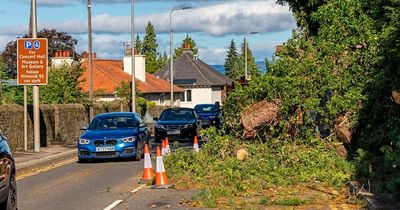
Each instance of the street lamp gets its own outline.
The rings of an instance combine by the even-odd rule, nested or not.
[[[172,21],[172,15],[174,11],[181,10],[191,9],[193,7],[177,7],[179,8],[174,8],[170,10],[170,26],[169,24],[170,30],[170,87],[171,85],[170,90],[170,106],[172,107],[174,106],[173,89],[173,59],[174,55],[173,50],[173,38]]]
[[[132,78],[132,106],[132,112],[136,112],[136,93],[135,74],[135,40],[134,33],[135,35],[134,22],[134,0],[131,0],[131,55],[132,61],[131,59]]]
[[[247,48],[248,48],[247,44],[248,46],[246,37],[245,35],[245,44],[244,42],[245,46],[245,80],[246,82],[248,78],[247,65]],[[259,33],[257,32],[250,32],[250,33],[246,35],[251,35]]]

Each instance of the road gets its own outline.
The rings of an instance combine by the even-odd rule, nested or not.
[[[18,197],[18,206],[20,210],[36,210],[87,209],[146,209],[153,208],[185,209],[190,208],[183,204],[195,193],[187,190],[183,191],[171,189],[163,190],[157,190],[151,189],[147,186],[138,184],[143,168],[143,161],[100,161],[92,163],[77,163],[75,158],[52,165],[46,167],[42,167],[40,172],[34,172],[24,176],[17,177]]]

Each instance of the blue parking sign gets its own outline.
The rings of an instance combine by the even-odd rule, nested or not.
[[[40,50],[40,41],[36,40],[35,42],[34,40],[34,49],[38,50],[39,48]]]
[[[32,49],[32,42],[30,41],[24,41],[24,48],[27,49]]]

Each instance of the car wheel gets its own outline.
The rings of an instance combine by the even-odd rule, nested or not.
[[[16,210],[17,208],[17,198],[16,183],[15,176],[13,173],[10,178],[9,189],[8,195],[6,200],[2,203],[0,205],[0,209],[12,210]]]
[[[90,162],[86,159],[79,158],[78,161],[78,163],[87,163]]]

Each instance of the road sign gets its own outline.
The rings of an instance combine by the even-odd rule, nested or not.
[[[35,38],[37,39],[29,38],[21,38],[17,40],[17,69],[18,67],[17,76],[17,81],[18,85],[47,85],[48,75],[48,47],[46,38]]]

